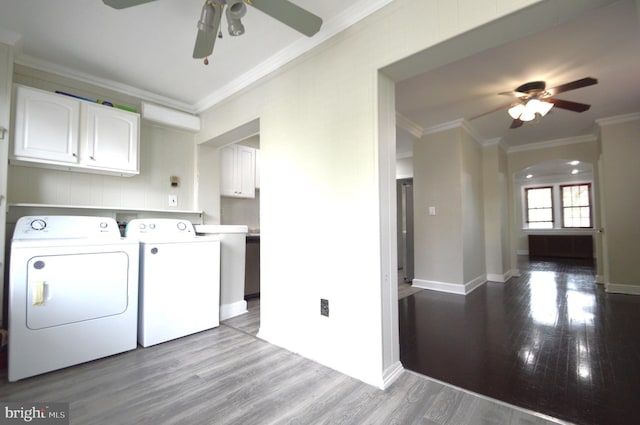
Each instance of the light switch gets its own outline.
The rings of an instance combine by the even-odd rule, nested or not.
[[[177,195],[169,195],[169,206],[172,207],[177,207],[178,205]]]
[[[436,210],[434,206],[429,206],[428,209],[428,214],[431,216],[435,216],[436,214]]]

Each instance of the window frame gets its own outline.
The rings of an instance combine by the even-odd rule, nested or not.
[[[554,185],[545,185],[543,186],[538,186],[524,187],[525,211],[525,221],[528,229],[551,229],[555,228],[555,213],[554,190]],[[551,221],[530,221],[529,206],[529,198],[528,194],[530,190],[539,190],[542,189],[550,189],[551,207]],[[548,228],[544,227],[531,227],[531,223],[550,223],[551,227]],[[543,209],[541,208],[533,208],[536,209]]]
[[[561,223],[561,227],[564,229],[586,229],[593,228],[593,209],[592,186],[591,182],[584,182],[580,183],[576,183],[564,184],[559,185],[560,193],[560,201]],[[565,226],[565,216],[564,214],[565,208],[582,208],[586,205],[578,205],[565,206],[564,201],[564,187],[575,187],[577,186],[587,186],[588,198],[588,204],[587,206],[589,210],[589,222],[588,226]]]

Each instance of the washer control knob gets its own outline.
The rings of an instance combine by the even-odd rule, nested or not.
[[[183,222],[178,222],[177,224],[177,228],[181,231],[187,230],[186,229],[187,227],[185,223]]]
[[[38,231],[43,230],[46,226],[46,221],[45,221],[41,219],[34,219],[30,224],[32,229]]]
[[[156,227],[157,226],[153,223],[151,223],[150,225],[149,223],[149,228],[151,229],[155,229]]]
[[[106,229],[108,227],[108,223],[106,222],[101,222],[100,224],[100,228],[102,229]]]
[[[141,229],[141,230],[146,228],[146,225],[144,223],[140,223],[139,225],[139,229]]]

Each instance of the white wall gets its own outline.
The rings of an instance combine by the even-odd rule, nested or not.
[[[220,177],[221,179],[219,149],[214,146],[209,146],[204,144],[200,144],[196,146],[197,152],[197,190],[198,208],[203,211],[203,224],[221,224],[220,211],[220,205],[221,201],[220,192]]]
[[[380,135],[381,107],[378,96],[381,89],[378,69],[474,27],[537,1],[507,2],[496,0],[454,2],[415,0],[397,0],[261,81],[203,113],[203,129],[197,140],[204,143],[252,120],[260,119],[261,155],[261,337],[369,383],[382,386],[398,359],[392,359],[393,334],[385,330],[397,319],[387,305],[390,300],[389,291],[396,283],[393,277],[386,281],[385,270],[390,268],[383,255],[391,226],[384,226],[385,217],[380,204],[385,195],[380,178],[387,166],[380,151],[396,141]],[[321,317],[319,312],[320,297],[330,301],[330,318]]]

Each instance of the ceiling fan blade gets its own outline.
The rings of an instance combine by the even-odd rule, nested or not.
[[[156,0],[103,0],[104,4],[111,7],[115,9],[122,9],[135,6]]]
[[[484,116],[498,111],[501,110],[507,109],[513,105],[515,104],[512,102],[509,103],[493,109],[474,116],[467,119],[470,121]]]
[[[581,79],[554,87],[546,90],[549,96],[553,96],[559,93],[577,89],[588,86],[593,85],[598,83],[597,79],[590,77],[585,78]]]
[[[206,58],[212,54],[215,43],[219,30],[221,21],[223,5],[215,2],[205,2],[201,19],[198,23],[198,30],[196,40],[194,47],[193,56],[194,59]],[[208,8],[212,8],[213,12],[209,9],[209,13],[213,13],[209,28],[204,25],[205,17],[205,10]]]
[[[526,93],[515,91],[508,91],[506,92],[497,93],[500,95],[505,95],[512,96],[520,98],[530,96]]]
[[[311,37],[318,32],[322,24],[321,18],[294,4],[287,0],[245,0],[246,3],[252,6],[275,19],[307,36]]]
[[[514,129],[522,126],[524,122],[519,119],[514,119],[512,122],[512,123],[509,128],[512,129]]]
[[[556,107],[569,110],[576,112],[582,112],[586,111],[590,109],[591,105],[570,101],[551,98],[548,98],[543,101],[551,103]]]

